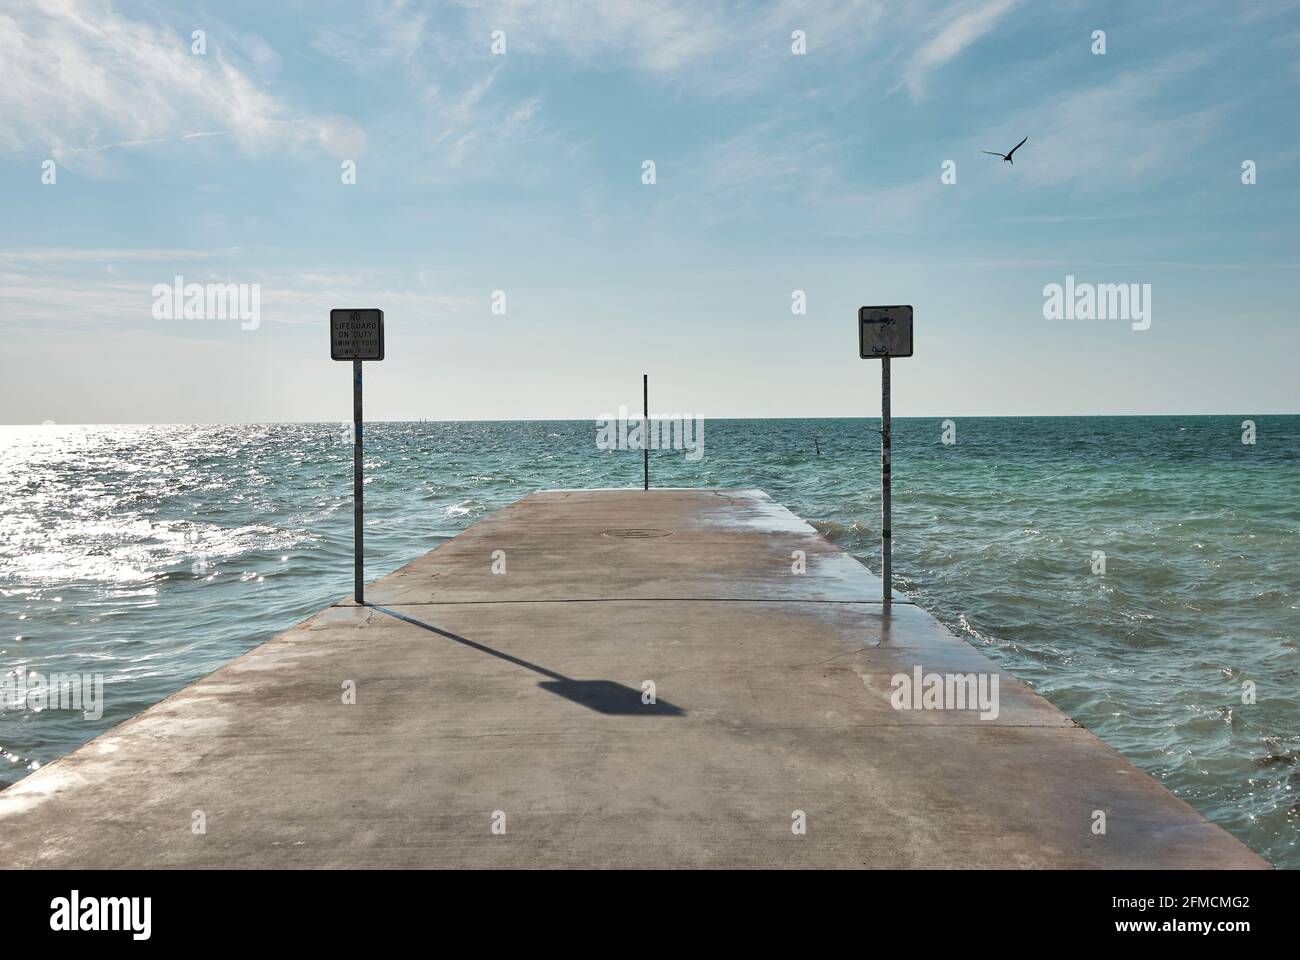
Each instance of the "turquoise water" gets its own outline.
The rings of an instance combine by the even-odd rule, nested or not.
[[[1258,442],[1243,446],[1239,417],[956,419],[956,444],[944,445],[940,419],[895,420],[895,572],[908,595],[1196,807],[1278,865],[1300,864],[1300,416],[1257,416]],[[103,717],[56,710],[0,712],[0,785],[9,784],[351,591],[351,435],[343,423],[247,426],[60,426],[0,428],[0,529],[0,675],[16,671],[103,673],[106,685]],[[598,451],[593,422],[378,423],[367,428],[368,576],[378,577],[535,488],[639,486],[640,453]],[[873,420],[707,421],[702,461],[662,451],[651,458],[658,486],[758,486],[878,571],[878,423]],[[1092,572],[1094,550],[1106,555],[1105,576]],[[1244,682],[1256,684],[1256,703],[1242,704]]]

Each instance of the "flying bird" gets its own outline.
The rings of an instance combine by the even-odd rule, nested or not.
[[[1014,153],[1029,139],[1026,137],[1009,152],[1005,154],[985,150],[984,153],[1001,157],[1005,161],[1014,164],[1014,162],[1012,158]]]

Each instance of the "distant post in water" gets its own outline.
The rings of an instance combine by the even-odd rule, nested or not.
[[[331,309],[330,317],[331,359],[338,361],[351,360],[353,365],[354,471],[354,600],[359,605],[364,603],[364,543],[362,361],[379,361],[384,359],[384,315],[382,309]]]
[[[643,374],[643,466],[644,490],[648,491],[649,487],[649,432],[650,428],[648,412],[648,374]]]
[[[859,327],[860,357],[864,359],[880,359],[882,396],[881,413],[882,562],[883,604],[890,605],[892,598],[892,549],[890,361],[891,357],[910,357],[913,353],[913,309],[911,305],[861,306],[858,317]]]

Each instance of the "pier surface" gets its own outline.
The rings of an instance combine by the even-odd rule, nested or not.
[[[368,588],[366,608],[342,600],[0,793],[0,867],[1068,867],[1267,867],[1264,861],[911,603],[881,604],[879,579],[760,491],[753,490],[549,491],[527,496]],[[997,674],[1001,709],[994,720],[969,710],[894,710],[891,678],[920,666],[926,673]],[[1092,833],[1096,810],[1106,813],[1106,834]]]

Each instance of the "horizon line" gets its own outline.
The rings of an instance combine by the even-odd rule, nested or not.
[[[890,420],[975,419],[1125,419],[1150,418],[1259,417],[1287,417],[1300,416],[1300,411],[1289,412],[1161,413],[1072,414],[955,414],[892,415]],[[139,421],[0,423],[1,427],[81,426],[255,426],[340,424],[353,422],[345,419],[319,420]],[[395,419],[366,419],[365,423],[592,423],[606,418],[590,417],[511,418],[501,417],[463,419],[441,418]],[[834,420],[846,421],[879,420],[881,416],[759,416],[755,417],[709,416],[682,413],[656,415],[652,412],[650,419],[662,419],[673,416],[693,416],[709,421]],[[629,421],[641,421],[641,415],[627,417]]]

